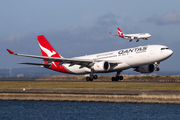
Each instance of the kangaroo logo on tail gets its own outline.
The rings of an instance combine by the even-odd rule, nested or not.
[[[117,28],[118,33],[119,35],[123,35],[123,32],[119,29],[121,28]]]
[[[61,57],[55,50],[44,36],[45,35],[39,35],[41,36],[37,36],[38,42],[43,56],[54,57],[60,57],[61,59]]]
[[[43,51],[48,55],[46,56],[50,57],[55,54],[57,53],[54,51],[51,52],[51,51],[44,47],[40,45],[40,42],[39,45],[42,51]]]
[[[54,49],[48,41],[44,36],[45,35],[39,35],[41,36],[37,36],[38,42],[43,56],[54,57],[60,57],[61,59],[61,57]],[[53,63],[56,68],[58,66],[54,63],[56,62],[52,62],[52,65]],[[48,61],[44,61],[44,62],[46,65]]]

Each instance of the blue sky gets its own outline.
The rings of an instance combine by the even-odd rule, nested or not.
[[[71,0],[33,0],[29,1],[21,0],[0,0],[0,44],[1,68],[13,68],[28,67],[25,65],[20,65],[15,63],[22,62],[41,62],[43,61],[31,58],[24,58],[22,57],[9,55],[6,50],[8,48],[18,53],[41,55],[41,53],[37,41],[36,36],[41,34],[45,35],[55,49],[64,57],[72,57],[101,52],[105,52],[143,45],[152,44],[161,44],[167,46],[174,51],[173,56],[160,64],[160,69],[166,71],[170,70],[174,71],[179,70],[179,66],[180,56],[178,52],[180,51],[179,47],[180,43],[179,35],[180,29],[180,6],[179,8],[180,0],[175,0],[171,1],[167,0],[153,0],[149,1],[141,0],[124,0],[126,1],[115,0],[111,1],[107,0],[75,0],[77,1]],[[119,26],[124,33],[135,33],[148,32],[153,36],[147,41],[140,40],[137,44],[135,41],[131,42],[118,37],[110,35],[109,32],[117,33],[116,28]]]

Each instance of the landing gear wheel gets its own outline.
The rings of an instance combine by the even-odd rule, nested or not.
[[[90,81],[90,77],[86,77],[86,81]]]
[[[119,73],[123,71],[117,71],[116,77],[112,77],[111,80],[114,81],[123,80],[123,76],[118,76],[121,74]]]
[[[159,67],[155,67],[155,71],[159,71],[161,69]]]
[[[112,81],[116,81],[116,78],[114,77],[111,78]]]
[[[159,71],[161,69],[157,66],[159,66],[160,62],[155,62],[156,67],[154,69],[155,71]]]
[[[86,81],[93,81],[93,79],[89,77],[86,77]]]
[[[97,79],[99,77],[96,75],[94,75],[90,77],[86,77],[86,81],[93,81],[93,79]]]
[[[123,80],[123,76],[119,76],[119,80]]]
[[[94,74],[93,79],[97,79],[98,77],[99,76],[95,75]]]
[[[119,76],[118,76],[115,77],[117,82],[119,80]]]
[[[118,81],[119,80],[119,76],[115,77],[112,77],[111,80],[114,81]]]
[[[91,79],[90,77],[90,81],[93,81],[92,77]]]

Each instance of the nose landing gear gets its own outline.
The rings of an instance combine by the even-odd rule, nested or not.
[[[159,62],[155,62],[156,67],[154,69],[155,71],[159,71],[161,69],[157,66],[161,63]]]

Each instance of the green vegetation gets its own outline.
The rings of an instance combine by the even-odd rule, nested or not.
[[[180,82],[180,76],[161,76],[153,74],[151,75],[123,75],[124,79],[123,81],[127,81],[140,82]],[[86,81],[86,80],[85,76],[69,76],[59,75],[55,75],[57,76],[45,77],[40,78],[37,80],[45,80],[49,81],[54,80],[54,81],[58,80],[62,81],[60,80],[65,81]],[[111,75],[107,76],[98,76],[98,79],[96,80],[93,81],[111,81],[111,77],[114,77]]]
[[[156,89],[171,90],[180,90],[180,76],[168,76],[150,75],[123,75],[124,78],[125,79],[120,82],[111,82],[111,77],[113,77],[111,75],[107,76],[99,76],[97,80],[93,80],[96,81],[110,81],[110,82],[70,82],[73,81],[86,81],[85,76],[67,76],[57,75],[59,76],[43,77],[36,80],[39,81],[48,81],[46,82],[11,82],[1,81],[0,84],[0,88],[88,88],[107,89],[105,88],[112,89]],[[61,81],[68,81],[66,82],[56,82],[56,80]],[[177,83],[174,83],[172,82],[176,82]],[[50,81],[52,82],[47,82]],[[171,83],[167,83],[170,82],[171,82]]]
[[[103,89],[107,89],[105,88],[112,89],[155,89],[172,90],[180,90],[180,83],[134,83],[116,82],[0,82],[0,88],[88,88]]]

